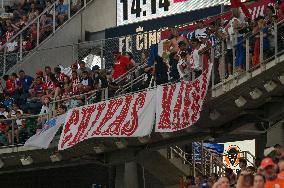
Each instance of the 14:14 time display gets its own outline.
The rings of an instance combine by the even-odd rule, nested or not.
[[[151,0],[151,1],[147,3],[151,3],[151,14],[156,14],[157,11],[157,5],[159,9],[160,8],[163,8],[165,12],[166,11],[169,11],[170,1],[171,0],[155,0]],[[130,9],[131,14],[132,14],[136,15],[136,19],[137,18],[141,17],[141,12],[143,16],[146,16],[147,13],[146,10],[142,10],[141,5],[141,0],[132,0],[131,7],[131,11]],[[120,0],[120,1],[123,5],[123,20],[128,20],[128,11],[129,13],[128,6],[128,0]],[[142,0],[143,5],[146,5],[146,0]],[[158,6],[157,2],[158,1]]]

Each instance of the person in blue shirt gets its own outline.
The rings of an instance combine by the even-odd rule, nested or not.
[[[22,70],[20,70],[19,73],[20,79],[20,83],[23,95],[24,94],[28,94],[29,92],[29,90],[34,80],[34,78],[25,74],[26,73]]]
[[[19,103],[18,105],[21,106],[25,104],[27,99],[29,96],[29,90],[34,81],[34,78],[25,74],[26,73],[22,70],[20,70],[19,73],[20,78],[21,92]]]
[[[63,3],[65,1],[63,0],[59,0],[59,2],[56,8],[56,13],[58,21],[60,25],[67,19],[68,13],[68,7],[70,6]]]
[[[7,109],[11,109],[11,108],[14,103],[14,99],[12,98],[11,98],[10,94],[6,93],[5,96],[4,101],[3,99],[3,104]]]

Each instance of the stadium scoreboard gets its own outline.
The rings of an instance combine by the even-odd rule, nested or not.
[[[203,8],[214,6],[228,3],[228,0],[117,0],[117,26],[134,23],[151,19],[159,18],[162,17],[177,14],[186,12]]]

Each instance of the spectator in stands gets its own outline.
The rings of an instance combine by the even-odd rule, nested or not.
[[[19,104],[21,105],[25,103],[26,103],[26,101],[29,96],[29,90],[31,87],[34,80],[34,78],[30,76],[25,74],[24,70],[20,70],[19,73],[20,79],[19,77],[21,89],[21,94]]]
[[[67,107],[66,106],[61,104],[61,105],[58,106],[57,113],[56,114],[57,116],[65,114],[67,111]]]
[[[80,61],[79,64],[79,69],[77,70],[79,77],[81,77],[83,72],[86,71],[87,71],[89,75],[92,71],[89,67],[86,67],[86,63],[84,61]]]
[[[236,188],[250,188],[252,187],[254,182],[254,178],[253,174],[247,171],[242,171],[238,179]]]
[[[206,41],[208,37],[207,33],[207,29],[204,24],[204,21],[202,20],[198,20],[196,23],[196,28],[194,32],[192,34],[191,38],[193,39],[195,38],[201,41],[202,42],[206,42]]]
[[[37,77],[32,87],[33,89],[34,90],[30,90],[30,95],[33,97],[39,98],[45,95],[46,95],[47,88],[46,85],[42,79],[42,77]]]
[[[284,182],[284,157],[281,157],[279,160],[278,164],[279,170],[278,178],[282,179]]]
[[[14,82],[11,80],[9,75],[5,75],[4,74],[3,79],[5,82],[5,87],[4,92],[11,94],[11,95],[14,94],[15,88]]]
[[[178,52],[179,50],[179,45],[178,47],[179,42],[183,41],[186,45],[186,48],[190,47],[189,46],[188,40],[184,37],[179,34],[178,29],[179,28],[171,28],[169,29],[170,31],[170,51],[173,52]]]
[[[218,182],[219,177],[217,173],[212,173],[210,177],[209,176],[208,184],[211,186],[209,187],[213,187],[214,184]]]
[[[170,69],[169,76],[171,77],[171,81],[174,82],[178,81],[180,78],[180,77],[177,66],[178,66],[179,62],[179,57],[177,53],[178,52],[172,52],[169,56],[169,61]]]
[[[265,188],[266,179],[265,179],[264,175],[260,174],[255,174],[254,177],[253,188]]]
[[[277,170],[276,172],[277,167],[271,158],[266,158],[262,160],[261,165],[260,167],[264,174],[266,179],[266,188],[284,187],[284,183],[283,179],[278,178],[277,175]]]
[[[273,147],[275,148],[276,156],[276,160],[280,159],[280,158],[284,157],[284,150],[282,146],[278,144],[277,144]]]
[[[232,13],[233,17],[230,23],[230,24],[233,29],[233,34],[232,32],[233,38],[234,40],[235,36],[237,38],[236,57],[236,63],[237,70],[238,72],[242,72],[244,68],[245,58],[245,52],[244,43],[243,38],[244,40],[243,33],[244,35],[243,30],[245,29],[246,25],[242,18],[241,19],[240,10],[238,9],[234,9],[236,8],[232,9]]]
[[[97,65],[96,65],[92,67],[92,73],[91,78],[92,76],[93,80],[97,80],[95,79],[99,76],[100,72],[100,67]]]
[[[125,54],[126,58],[127,56],[132,65],[135,65],[135,61],[132,53],[130,52],[126,52]]]
[[[70,5],[64,4],[64,0],[59,0],[59,2],[57,6],[56,7],[56,13],[58,21],[60,25],[67,19],[68,15],[68,6]]]
[[[71,13],[72,15],[78,11],[81,7],[82,5],[82,1],[80,0],[72,0],[70,1],[71,5]]]
[[[8,109],[11,109],[12,105],[13,107],[14,101],[14,97],[13,99],[9,93],[5,93],[4,96],[5,97],[3,101],[3,105]]]
[[[264,17],[260,16],[256,19],[257,24],[253,31],[253,34],[255,34],[255,38],[256,38],[254,49],[253,64],[255,66],[259,64],[260,62],[260,32],[263,32],[263,47],[262,45],[264,55],[267,56],[270,54],[269,51],[269,41],[268,37],[269,33],[268,27],[267,27],[265,22]],[[265,57],[264,58],[265,60]]]
[[[192,54],[191,64],[193,65],[195,76],[195,78],[199,77],[202,73],[203,65],[202,53],[206,46],[200,42],[197,38],[193,38],[191,42],[192,46],[193,49]]]
[[[49,66],[45,66],[45,81],[47,78],[47,74],[48,76],[51,72],[52,73],[51,67]]]
[[[229,180],[230,186],[235,186],[237,178],[235,174],[231,168],[226,168],[225,171],[225,175]]]
[[[230,187],[229,180],[227,177],[223,177],[219,178],[219,179],[213,186],[213,188],[229,188]]]
[[[121,53],[117,51],[115,51],[114,53],[113,51],[114,60],[113,71],[112,75],[113,79],[116,79],[120,77],[126,73],[133,65],[131,61],[130,61],[128,57],[121,55]]]
[[[78,92],[78,86],[80,83],[80,77],[79,79],[78,74],[76,70],[74,71],[73,69],[71,77],[72,91],[73,94],[77,94]]]
[[[57,97],[60,95],[61,91],[61,85],[62,83],[58,81],[58,80],[53,73],[49,73],[49,76],[48,74],[45,82],[45,86],[47,94],[50,98],[53,98],[58,99]]]
[[[188,53],[185,51],[181,51],[179,55],[180,56],[179,61],[177,65],[177,68],[179,73],[179,77],[185,80],[189,80],[190,78],[190,73],[191,69],[190,62],[188,62]]]
[[[154,75],[157,86],[158,85],[164,84],[168,82],[168,67],[166,63],[165,62],[162,57],[158,56],[156,56],[154,66],[155,66],[154,71]]]
[[[88,92],[93,89],[94,83],[93,79],[90,77],[88,71],[84,71],[83,70],[82,75],[80,82],[79,89],[81,93],[85,93]]]
[[[50,98],[46,96],[46,97],[43,98],[42,103],[42,107],[39,115],[41,115],[38,118],[38,123],[39,125],[43,125],[46,121],[50,112],[49,106],[50,102]]]
[[[247,168],[247,162],[244,158],[240,158],[239,161],[240,172],[239,170],[237,173],[237,178],[239,178],[239,176],[240,176],[242,172],[246,172]]]

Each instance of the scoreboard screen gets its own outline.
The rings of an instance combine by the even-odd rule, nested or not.
[[[117,26],[133,23],[166,16],[182,13],[203,8],[210,7],[223,4],[228,4],[230,0],[117,0]]]

